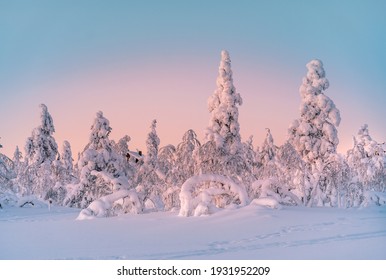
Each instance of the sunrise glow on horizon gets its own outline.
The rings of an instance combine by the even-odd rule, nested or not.
[[[152,120],[157,118],[157,130],[162,146],[179,143],[185,131],[193,128],[202,142],[209,119],[207,100],[215,89],[221,50],[228,49],[232,62],[234,84],[243,99],[243,105],[239,107],[242,140],[246,141],[250,135],[254,136],[254,146],[260,146],[264,142],[265,128],[270,128],[276,144],[281,145],[285,141],[288,127],[292,121],[299,117],[300,96],[298,90],[306,71],[306,63],[315,58],[322,59],[331,87],[324,93],[331,98],[340,112],[342,121],[338,129],[339,143],[338,152],[345,153],[352,145],[352,137],[366,122],[374,139],[383,143],[386,139],[385,119],[386,89],[386,19],[383,12],[386,8],[385,1],[339,1],[310,2],[260,1],[183,1],[119,1],[112,3],[93,1],[53,1],[0,3],[0,73],[1,119],[0,142],[3,146],[1,152],[12,158],[16,145],[24,152],[25,141],[39,124],[40,104],[45,103],[53,118],[56,131],[54,135],[60,150],[64,139],[71,143],[74,159],[87,143],[95,112],[102,111],[113,129],[111,139],[118,140],[126,134],[132,137],[128,148],[145,150],[145,141]]]

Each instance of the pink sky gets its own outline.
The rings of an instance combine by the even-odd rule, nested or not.
[[[151,121],[157,119],[157,130],[163,146],[169,144],[178,145],[185,131],[194,129],[202,142],[204,136],[203,132],[208,124],[209,116],[206,104],[208,97],[214,92],[220,55],[209,60],[194,59],[182,63],[176,59],[159,58],[159,61],[139,65],[111,68],[105,65],[91,69],[83,69],[35,87],[21,86],[19,91],[24,92],[24,98],[15,98],[6,110],[12,122],[6,122],[6,130],[16,126],[18,131],[7,137],[3,137],[4,153],[11,156],[17,144],[23,151],[25,141],[31,134],[33,128],[39,126],[39,103],[45,103],[54,120],[56,131],[54,136],[60,148],[65,139],[71,143],[74,157],[87,144],[91,125],[97,111],[102,110],[113,128],[111,139],[118,140],[126,134],[132,138],[129,144],[130,149],[139,149],[145,151],[145,142]],[[265,134],[265,128],[270,128],[276,144],[280,145],[285,141],[288,125],[295,119],[299,117],[298,108],[300,104],[298,89],[302,77],[306,72],[305,65],[300,65],[292,72],[296,75],[288,75],[289,69],[275,65],[269,68],[259,68],[246,61],[234,60],[231,53],[235,87],[243,99],[243,105],[239,107],[242,141],[247,140],[250,135],[254,135],[254,146],[262,145]],[[357,101],[348,99],[341,94],[338,86],[331,82],[331,86],[326,92],[335,102],[342,115],[342,122],[339,131],[340,144],[338,150],[344,153],[352,144],[352,137],[362,123],[351,116],[361,116],[347,111],[358,106]],[[324,66],[329,79],[328,64]]]

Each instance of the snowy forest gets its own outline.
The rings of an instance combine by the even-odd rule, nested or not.
[[[242,98],[233,84],[230,55],[222,50],[216,89],[208,99],[210,118],[204,139],[198,139],[194,130],[187,130],[178,145],[166,145],[160,148],[160,140],[157,134],[157,120],[152,120],[146,142],[146,151],[142,152],[130,147],[130,136],[125,135],[117,141],[108,138],[113,127],[101,110],[97,112],[89,134],[89,141],[77,156],[72,153],[70,143],[66,141],[60,145],[56,142],[54,121],[46,105],[40,104],[41,115],[40,123],[26,140],[25,147],[16,147],[12,159],[0,153],[0,208],[17,207],[40,200],[50,204],[81,209],[78,219],[115,216],[126,213],[140,214],[155,211],[177,211],[180,216],[192,216],[209,215],[225,208],[229,209],[242,207],[252,203],[275,208],[281,205],[315,207],[335,207],[344,208],[386,204],[386,145],[371,138],[369,127],[364,123],[353,138],[353,144],[346,154],[339,154],[336,149],[339,142],[338,131],[341,116],[333,101],[325,93],[329,86],[322,61],[313,59],[306,66],[307,70],[299,89],[301,100],[298,119],[289,122],[287,138],[282,146],[275,145],[274,137],[267,127],[265,140],[259,147],[254,145],[252,137],[243,143],[240,134],[239,113],[238,109],[242,104]]]

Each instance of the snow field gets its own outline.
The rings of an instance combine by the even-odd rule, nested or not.
[[[208,216],[181,218],[177,212],[155,212],[141,215],[129,214],[104,219],[76,220],[80,209],[52,207],[50,211],[44,206],[26,208],[12,207],[0,211],[0,259],[7,260],[71,260],[117,260],[121,259],[136,260],[172,260],[261,259],[324,260],[358,259],[381,260],[386,259],[386,207],[370,207],[361,209],[313,208],[297,207],[283,207],[279,210],[252,204],[238,209],[220,211]]]

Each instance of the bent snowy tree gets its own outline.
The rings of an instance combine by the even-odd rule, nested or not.
[[[124,206],[126,208],[124,213],[130,213],[137,214],[142,211],[142,207],[137,194],[134,189],[122,189],[113,193],[100,198],[94,201],[86,208],[81,211],[76,220],[81,220],[106,217],[113,216],[117,215],[117,206],[119,210],[123,210]]]
[[[197,216],[211,213],[214,209],[223,207],[224,201],[225,200],[225,205],[234,204],[241,206],[245,206],[248,202],[248,197],[244,187],[237,184],[233,181],[225,176],[212,174],[204,174],[200,175],[197,175],[190,178],[182,185],[180,195],[181,207],[179,215],[187,217],[192,215]],[[203,183],[215,183],[213,184],[209,184],[209,186],[201,187]]]

